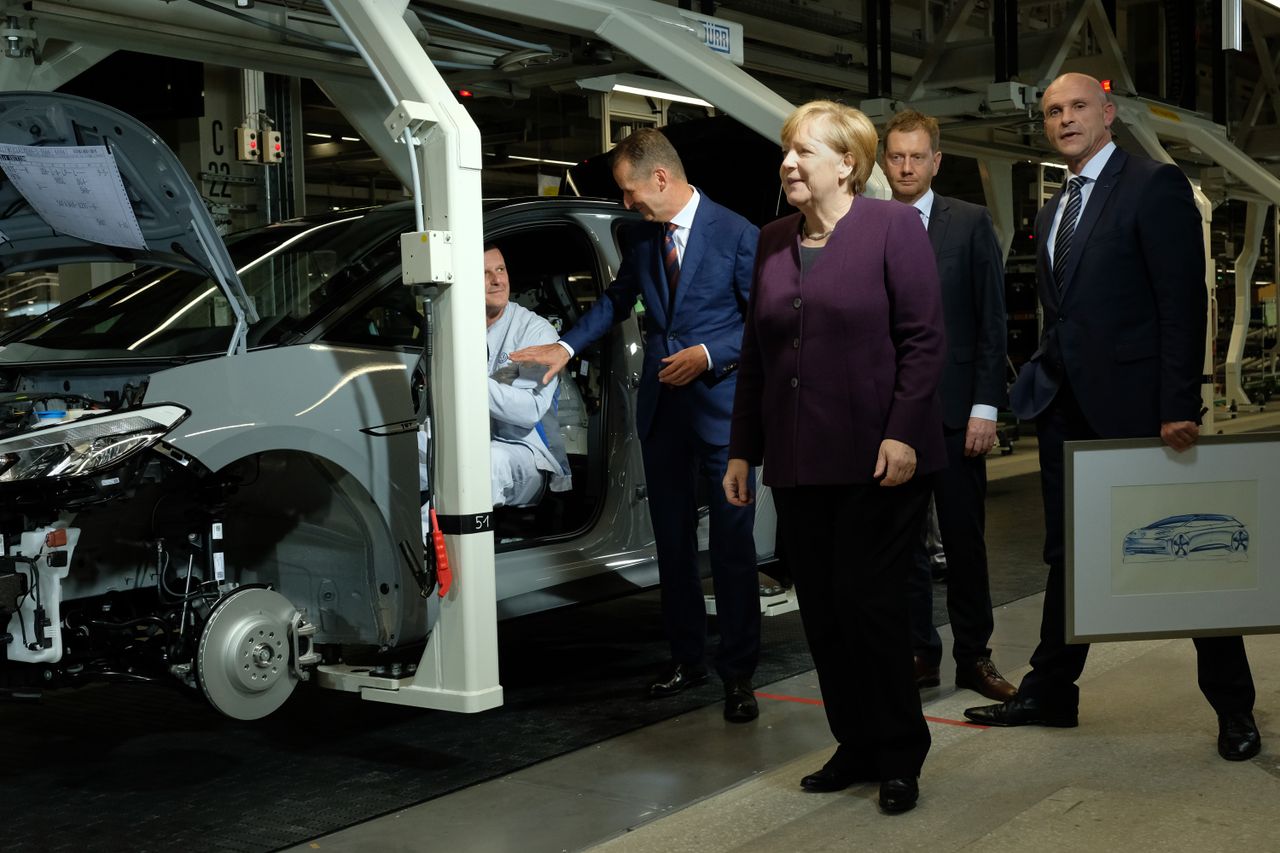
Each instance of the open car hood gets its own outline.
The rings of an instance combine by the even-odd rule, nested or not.
[[[111,107],[75,96],[38,92],[0,92],[0,271],[7,272],[78,262],[150,263],[193,271],[210,277],[224,292],[238,321],[229,352],[243,351],[247,326],[258,319],[200,196],[173,152],[147,126]]]

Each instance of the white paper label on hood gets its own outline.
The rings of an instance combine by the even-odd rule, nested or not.
[[[124,188],[115,159],[106,146],[66,147],[0,144],[0,167],[35,212],[54,230],[90,242],[142,250],[148,248]]]

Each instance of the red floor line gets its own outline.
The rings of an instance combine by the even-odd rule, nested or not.
[[[755,691],[756,696],[762,698],[799,703],[804,704],[816,705],[820,706],[824,704],[821,699],[816,699],[776,694],[767,693]]]
[[[985,730],[990,727],[966,721],[935,717],[926,715],[925,719],[930,722],[961,727],[973,728],[981,730]]]
[[[782,701],[821,706],[823,703],[821,699],[817,699],[778,694],[767,693],[755,690],[756,697]],[[942,724],[984,730],[990,727],[969,722],[930,716],[925,716],[926,721]]]

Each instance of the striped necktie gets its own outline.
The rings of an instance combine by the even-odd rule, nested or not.
[[[1064,287],[1068,262],[1072,241],[1082,205],[1082,188],[1087,179],[1083,175],[1070,178],[1066,205],[1057,232],[1054,245],[1053,275],[1057,289],[1061,291]]]
[[[663,254],[664,266],[668,284],[670,297],[674,297],[680,274],[679,254],[675,240],[675,233],[678,226],[673,222],[668,222],[665,227],[665,232],[663,240]]]

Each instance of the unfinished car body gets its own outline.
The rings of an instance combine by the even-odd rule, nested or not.
[[[174,156],[144,127],[111,109],[66,95],[0,94],[0,143],[7,179],[0,187],[0,262],[7,272],[102,259],[136,263],[135,270],[79,297],[0,339],[0,524],[6,555],[0,565],[0,690],[23,692],[99,679],[171,680],[201,692],[219,711],[244,720],[278,709],[302,680],[338,687],[325,670],[360,668],[375,675],[400,673],[435,624],[437,579],[424,560],[416,441],[426,369],[422,303],[401,281],[399,235],[414,225],[407,205],[282,223],[220,240]],[[575,486],[532,507],[496,511],[498,614],[508,616],[624,592],[657,582],[642,470],[632,414],[642,355],[641,318],[632,317],[607,340],[573,360],[559,412]],[[617,226],[631,215],[613,202],[548,199],[492,204],[486,208],[486,239],[501,246],[512,274],[512,299],[565,328],[596,298],[618,269]],[[64,148],[87,149],[97,169],[116,163],[119,195],[135,213],[137,235],[124,225],[57,223],[14,174],[35,170]],[[772,513],[763,512],[757,551],[772,553]]]

